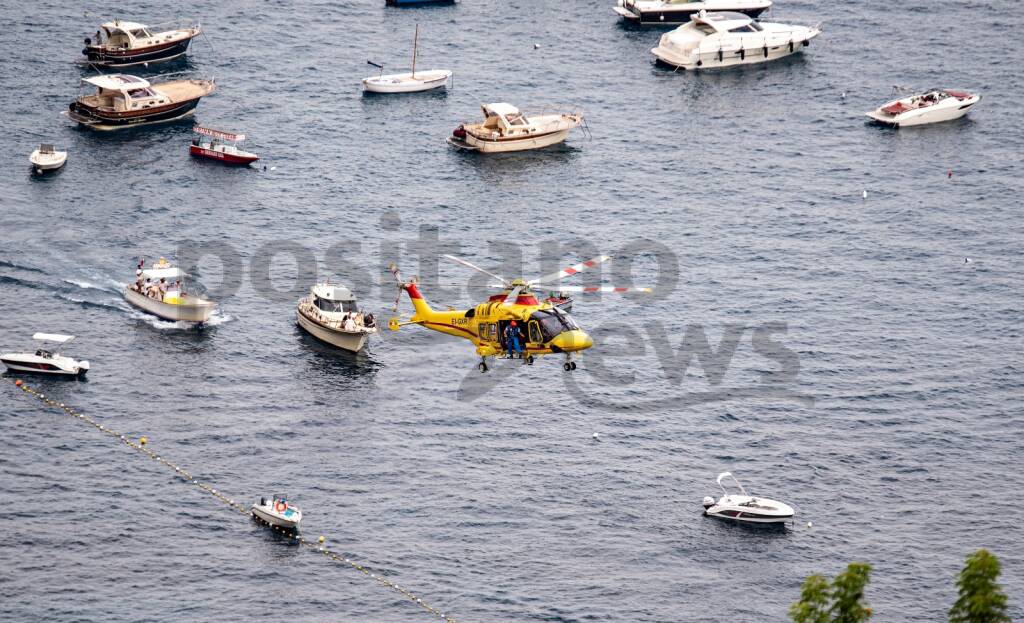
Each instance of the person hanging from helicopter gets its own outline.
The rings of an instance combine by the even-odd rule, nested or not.
[[[521,343],[521,334],[519,329],[515,320],[513,320],[506,326],[506,345],[508,349],[508,358],[513,359],[518,354],[519,358],[522,358],[523,349]]]

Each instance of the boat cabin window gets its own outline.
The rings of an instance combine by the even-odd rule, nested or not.
[[[729,32],[734,33],[746,33],[759,32],[763,30],[761,26],[756,24],[752,22],[752,23],[730,29]]]
[[[701,33],[707,35],[712,35],[717,32],[714,28],[706,24],[702,23],[695,24],[695,29]]]
[[[528,122],[524,115],[520,112],[516,112],[518,113],[513,113],[507,116],[507,120],[509,125],[516,126],[523,126],[528,125]]]
[[[321,310],[327,312],[353,312],[357,311],[357,307],[355,301],[333,301],[321,298],[316,298],[316,307]]]
[[[149,37],[150,33],[143,29],[135,30],[130,32],[135,38]]]
[[[128,91],[128,95],[133,99],[143,98],[148,97],[155,97],[156,93],[149,88],[142,88]]]

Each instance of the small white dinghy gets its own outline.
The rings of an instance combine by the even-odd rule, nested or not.
[[[411,73],[383,74],[384,65],[368,61],[369,64],[379,68],[381,73],[377,76],[362,79],[363,89],[368,92],[379,93],[406,93],[426,91],[445,86],[453,73],[449,70],[438,69],[416,72],[416,66],[418,43],[418,24],[416,25]]]
[[[294,506],[290,505],[285,494],[276,494],[270,499],[261,497],[258,503],[253,504],[251,511],[252,515],[270,525],[292,530],[296,529],[302,518],[302,513],[300,509]]]
[[[791,507],[781,502],[766,498],[757,498],[750,496],[736,478],[729,472],[718,474],[717,481],[724,495],[717,501],[712,496],[706,496],[703,501],[704,511],[705,516],[717,517],[743,523],[766,524],[772,524],[783,523],[792,519],[795,512]],[[737,494],[729,494],[722,482],[724,478],[731,478],[741,493]]]
[[[31,154],[29,159],[35,172],[39,174],[61,168],[66,163],[67,157],[67,151],[56,150],[52,144],[40,144]]]
[[[0,355],[0,360],[10,371],[16,372],[71,376],[84,376],[90,368],[89,362],[84,360],[80,361],[40,347],[33,353],[9,353]],[[37,333],[32,336],[35,341],[65,344],[72,340],[75,336],[55,334]]]

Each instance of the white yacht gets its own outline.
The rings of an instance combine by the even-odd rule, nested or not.
[[[216,308],[216,302],[207,300],[196,294],[187,292],[186,287],[191,289],[194,284],[189,284],[189,274],[160,257],[160,261],[149,268],[140,267],[137,271],[135,282],[124,287],[123,294],[127,302],[137,308],[166,320],[199,323],[205,323]]]
[[[740,13],[756,18],[773,4],[770,0],[620,0],[613,10],[626,21],[643,25],[674,25],[687,23],[691,16],[703,10],[710,12],[717,11],[724,11]]]
[[[365,315],[359,312],[356,298],[348,288],[339,284],[319,283],[311,287],[310,294],[299,301],[297,307],[297,323],[304,330],[318,340],[347,351],[358,352],[364,347],[370,335],[378,331],[372,314]]]
[[[571,130],[584,124],[584,117],[578,113],[553,113],[528,116],[509,103],[492,103],[481,106],[485,119],[478,123],[463,123],[455,129],[452,136],[447,139],[449,144],[461,149],[486,153],[518,151],[541,148],[564,142]]]
[[[39,348],[33,353],[9,353],[0,355],[0,360],[11,372],[16,372],[72,376],[84,376],[90,368],[89,362],[84,360],[79,361],[44,348]],[[45,343],[66,344],[72,340],[75,336],[56,334],[37,333],[32,336],[34,340]]]
[[[816,27],[757,21],[741,13],[723,12],[711,13],[702,11],[690,17],[690,22],[662,36],[658,46],[650,50],[658,62],[680,69],[717,68],[773,61],[799,52],[822,32]]]
[[[792,519],[794,515],[793,508],[781,502],[766,498],[759,498],[750,496],[736,478],[729,472],[725,472],[718,475],[717,482],[724,494],[717,501],[709,495],[703,499],[704,515],[746,523],[756,523],[760,524],[783,523]],[[726,489],[722,481],[729,477],[739,489],[740,494],[730,494]]]
[[[287,496],[283,494],[276,494],[270,499],[261,497],[258,503],[253,504],[251,508],[251,514],[255,517],[270,525],[292,530],[297,528],[302,518],[302,511],[297,507],[290,504],[287,500]]]
[[[965,91],[942,89],[933,89],[924,93],[905,97],[891,101],[873,111],[865,113],[873,121],[898,128],[950,121],[963,117],[982,97]]]

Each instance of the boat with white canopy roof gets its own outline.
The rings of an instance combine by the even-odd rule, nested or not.
[[[142,261],[136,273],[136,281],[124,287],[123,294],[128,303],[141,310],[159,317],[165,320],[198,323],[206,322],[216,307],[216,302],[205,299],[198,295],[185,291],[192,288],[189,274],[161,258],[159,262],[146,269]]]
[[[70,104],[66,114],[79,124],[99,130],[112,130],[141,125],[178,120],[192,114],[201,99],[215,90],[214,80],[196,79],[180,79],[154,83],[140,77],[120,74],[83,77],[82,83],[96,88],[96,93],[80,96]]]
[[[330,345],[352,352],[358,352],[364,347],[370,335],[377,333],[377,328],[372,314],[363,314],[358,308],[356,297],[347,287],[337,284],[319,283],[311,287],[310,294],[299,301],[297,307],[297,322],[300,327],[315,338]]]
[[[579,113],[552,113],[528,116],[509,103],[492,103],[480,106],[485,118],[481,123],[465,123],[458,126],[447,140],[449,144],[461,149],[486,153],[503,152],[537,149],[564,142],[572,129],[579,127],[585,123],[583,115]]]
[[[132,21],[114,20],[102,24],[94,38],[85,38],[85,47],[82,51],[87,63],[106,68],[115,68],[168,61],[185,55],[191,42],[203,31],[198,23],[185,27],[162,30]]]
[[[257,154],[242,149],[237,145],[246,139],[245,134],[236,134],[198,126],[194,126],[192,131],[197,134],[190,145],[190,155],[197,157],[206,158],[234,165],[247,165],[260,159]]]
[[[10,371],[17,372],[69,376],[84,376],[90,368],[89,362],[85,360],[80,361],[60,354],[47,348],[39,348],[33,353],[9,353],[0,355],[0,360]],[[64,345],[74,339],[73,335],[34,333],[33,339],[40,342]]]

